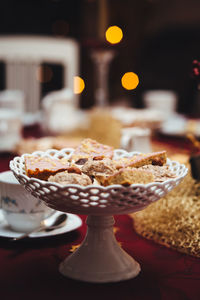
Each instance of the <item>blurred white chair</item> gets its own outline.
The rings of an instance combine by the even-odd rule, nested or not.
[[[73,86],[74,76],[79,75],[79,50],[78,43],[72,39],[63,39],[47,37],[27,36],[9,36],[5,37],[0,37],[0,61],[4,62],[6,67],[6,89],[13,90],[22,90],[25,94],[26,99],[25,102],[25,111],[29,113],[34,113],[38,111],[40,107],[40,100],[41,96],[40,89],[40,83],[37,79],[36,76],[39,66],[43,63],[54,63],[62,65],[64,70],[63,81],[63,88],[70,88],[73,92]],[[76,101],[78,101],[77,95],[75,95]]]

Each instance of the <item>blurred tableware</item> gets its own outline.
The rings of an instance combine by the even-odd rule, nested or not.
[[[108,87],[109,77],[108,79],[110,63],[113,59],[115,56],[115,51],[110,49],[94,49],[91,53],[91,57],[94,63],[95,69],[96,82],[95,101],[95,106],[100,107],[105,107],[109,105],[109,91]]]
[[[29,112],[25,111],[25,107],[26,101],[24,92],[20,90],[5,90],[1,92],[0,93],[0,109],[8,109],[15,112],[15,114],[19,116],[21,121],[23,125],[27,126],[32,125],[39,122],[41,119],[41,111],[34,112]]]
[[[20,232],[29,232],[39,227],[42,221],[49,216],[55,212],[48,207],[40,200],[34,197],[27,192],[19,183],[16,179],[11,171],[8,171],[0,173],[0,195],[2,211],[5,218],[12,230]]]
[[[23,115],[24,109],[25,100],[25,96],[23,92],[19,90],[5,90],[0,92],[0,108],[10,109],[10,110],[14,111],[20,115],[21,116]]]
[[[31,233],[29,234],[29,238],[41,238],[53,236],[73,231],[82,225],[82,220],[76,215],[67,213],[67,221],[64,226],[61,227],[51,231],[42,231]],[[3,237],[11,238],[20,237],[22,233],[11,230],[10,226],[8,224],[3,214],[2,210],[0,210],[0,236]],[[53,214],[53,215],[45,219],[44,221],[47,226],[51,224],[57,217],[58,216],[62,214],[61,212],[57,211]]]
[[[0,151],[14,151],[16,144],[20,141],[21,137],[22,124],[22,120],[24,109],[24,93],[18,90],[5,90],[1,92],[0,93]]]
[[[131,127],[129,128],[124,128],[122,129],[121,142],[121,148],[122,148],[128,151],[137,151],[145,153],[148,153],[152,151],[150,138],[151,132],[148,128]]]
[[[150,109],[155,109],[161,111],[161,112],[166,114],[166,116],[169,116],[175,113],[177,104],[177,95],[174,91],[168,90],[150,90],[152,91],[147,91],[143,94],[143,98],[145,106]]]
[[[74,94],[71,89],[66,89],[49,93],[42,101],[43,117],[42,128],[47,132],[53,134],[62,134],[70,132],[78,127],[81,123],[83,121],[84,115],[77,107],[77,103],[76,103]]]
[[[67,214],[59,214],[53,221],[52,219],[52,223],[48,224],[45,223],[45,220],[43,221],[39,227],[32,231],[28,233],[22,234],[22,235],[18,237],[15,237],[11,240],[15,241],[23,239],[27,237],[29,237],[30,234],[41,231],[50,231],[55,230],[64,226],[66,222],[67,218]]]
[[[6,108],[0,108],[0,151],[14,151],[17,144],[20,140],[22,136],[21,132],[22,130],[22,124],[20,115],[14,110],[13,110]]]
[[[197,137],[199,138],[200,136],[200,119],[191,119],[186,117],[186,116],[178,114],[174,114],[174,115],[168,118],[162,125],[160,129],[160,132],[165,135],[174,136],[184,137],[188,134],[192,134]]]
[[[23,118],[22,121],[24,126],[30,126],[36,124],[40,124],[42,120],[42,112],[40,111],[38,111],[34,113],[26,112],[23,114]]]
[[[111,109],[111,113],[113,117],[120,121],[123,127],[136,127],[149,128],[153,130],[160,128],[161,124],[165,121],[166,117],[164,113],[158,110],[151,110],[144,108],[145,109],[141,109],[122,107],[115,107]]]
[[[188,133],[186,129],[187,119],[186,117],[177,114],[177,115],[172,116],[167,119],[162,125],[160,129],[160,131],[162,134],[176,136],[183,136],[187,134],[185,133]]]

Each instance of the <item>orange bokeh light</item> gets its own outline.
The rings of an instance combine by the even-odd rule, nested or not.
[[[121,29],[117,26],[111,26],[106,30],[105,37],[106,35],[106,39],[109,43],[114,44],[116,44],[120,42],[121,41],[123,37],[123,33]]]
[[[75,94],[79,94],[82,93],[85,87],[85,83],[83,79],[81,77],[77,76],[75,76],[74,79],[74,92]]]
[[[128,72],[126,73],[122,76],[121,81],[123,87],[128,90],[132,90],[136,88],[138,86],[139,82],[139,80],[138,75],[132,72]]]

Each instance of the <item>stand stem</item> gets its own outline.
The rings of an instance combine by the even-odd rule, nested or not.
[[[76,279],[89,282],[111,282],[129,279],[137,276],[140,271],[140,265],[131,257],[118,245],[113,232],[114,218],[111,216],[94,216],[92,215],[87,217],[86,223],[88,227],[87,233],[83,242],[79,248],[62,262],[60,266],[60,272],[64,275]]]

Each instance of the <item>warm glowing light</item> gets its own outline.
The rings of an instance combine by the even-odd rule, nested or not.
[[[108,28],[105,34],[106,38],[107,41],[112,44],[116,44],[120,42],[121,41],[123,37],[123,33],[121,29],[117,26],[112,26]]]
[[[79,94],[82,93],[85,87],[85,83],[83,79],[81,77],[77,76],[75,76],[74,79],[74,92],[75,94]]]
[[[121,82],[123,87],[128,90],[132,90],[136,88],[137,87],[139,83],[139,79],[137,75],[138,74],[136,74],[132,72],[129,72],[125,73],[122,77]]]
[[[51,68],[47,66],[39,66],[36,72],[36,78],[39,82],[44,83],[50,82],[53,76],[53,72]]]

